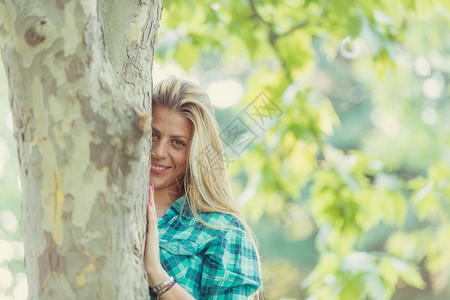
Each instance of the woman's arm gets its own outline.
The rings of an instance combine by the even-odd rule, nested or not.
[[[147,218],[148,222],[146,238],[146,243],[144,255],[144,264],[148,278],[149,286],[153,288],[158,285],[167,280],[170,276],[164,269],[161,264],[160,259],[159,239],[158,224],[156,214],[154,199],[154,192],[151,188],[149,202],[147,206]],[[168,291],[164,293],[164,299],[196,299],[177,283],[168,290]]]
[[[168,291],[164,293],[164,299],[196,299],[191,295],[177,283],[175,283],[175,285],[168,290]],[[166,280],[170,277],[168,273],[162,268],[161,264],[159,270],[157,269],[152,272],[147,272],[148,278],[148,282],[150,287],[154,287],[158,285]]]
[[[257,255],[250,238],[245,231],[237,229],[232,229],[223,232],[210,242],[209,246],[203,252],[203,263],[201,278],[201,295],[209,297],[204,299],[224,300],[225,299],[246,299],[260,288],[261,284],[261,273]]]

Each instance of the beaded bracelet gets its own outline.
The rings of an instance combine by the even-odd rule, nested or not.
[[[161,299],[164,293],[165,293],[173,287],[177,282],[177,281],[175,278],[166,289],[159,294],[157,294],[157,298],[155,299]]]

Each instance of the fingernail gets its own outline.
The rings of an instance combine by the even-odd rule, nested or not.
[[[154,184],[152,183],[151,187],[153,194],[154,192]]]

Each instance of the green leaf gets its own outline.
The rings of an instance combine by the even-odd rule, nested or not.
[[[390,299],[391,293],[388,291],[391,289],[387,289],[385,285],[378,274],[375,274],[369,273],[364,275],[364,280],[367,287],[368,293],[370,295],[370,299],[379,300]]]
[[[419,289],[423,289],[425,287],[425,283],[422,278],[420,274],[416,268],[410,264],[409,264],[402,260],[396,258],[392,258],[391,261],[393,267],[399,272],[400,278],[406,282],[406,283]]]
[[[347,30],[348,34],[351,38],[355,38],[359,37],[362,25],[361,17],[357,15],[354,15],[350,17],[347,22]]]
[[[400,273],[400,277],[407,283],[410,285],[415,287],[419,289],[423,289],[425,286],[426,285],[420,274],[416,269],[410,268],[409,270],[404,272]]]
[[[194,65],[198,59],[198,47],[188,42],[183,42],[178,45],[176,50],[175,57],[180,65],[187,71]]]
[[[394,288],[398,281],[400,276],[399,272],[400,271],[396,269],[392,263],[390,258],[388,257],[384,257],[380,260],[379,267],[379,273],[382,278],[393,288]]]
[[[277,46],[281,55],[281,56],[290,69],[296,74],[300,71],[310,67],[312,62],[311,58],[313,50],[312,49],[312,42],[311,37],[306,31],[297,30],[292,34],[285,37],[280,38],[277,42]]]
[[[339,299],[343,300],[350,299],[363,299],[365,294],[366,294],[365,289],[365,280],[364,275],[365,274],[361,273],[357,275],[352,277],[345,280],[344,285],[340,293],[339,294]]]

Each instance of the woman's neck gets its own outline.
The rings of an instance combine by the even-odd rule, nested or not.
[[[160,207],[169,207],[181,196],[179,191],[177,190],[172,189],[168,188],[164,188],[162,189],[155,189],[154,200],[155,198],[155,204],[157,208]]]

